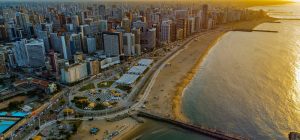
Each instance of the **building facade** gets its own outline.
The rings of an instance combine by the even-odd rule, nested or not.
[[[102,38],[104,49],[105,55],[109,57],[114,56],[118,56],[122,54],[123,54],[123,44],[122,33],[120,32],[103,32],[102,34]]]
[[[124,52],[124,56],[134,56],[136,54],[135,51],[135,37],[133,33],[124,33],[123,36],[123,44]]]
[[[87,65],[86,63],[79,63],[77,64],[76,64],[69,66],[66,67],[61,69],[61,80],[63,83],[70,84],[81,80],[87,77],[88,76]]]

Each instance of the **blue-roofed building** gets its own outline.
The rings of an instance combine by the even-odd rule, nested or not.
[[[24,117],[28,115],[28,113],[24,112],[11,112],[11,116],[16,117]]]
[[[0,112],[0,116],[6,116],[8,113],[9,112]]]
[[[16,123],[16,121],[4,120],[0,120],[0,134],[2,134],[6,131],[12,126]]]

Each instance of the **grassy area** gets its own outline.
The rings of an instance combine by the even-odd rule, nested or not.
[[[88,102],[87,97],[75,96],[73,100],[70,101],[75,104],[75,106],[82,109],[88,106],[89,103]]]
[[[93,110],[102,110],[106,109],[106,106],[102,105],[104,104],[98,103],[97,103],[95,107],[94,106]]]
[[[120,89],[127,92],[128,93],[131,91],[132,87],[122,85],[118,85],[116,88]]]
[[[91,84],[88,84],[80,88],[79,91],[82,91],[80,92],[92,89],[95,89],[95,85],[93,83],[89,83]]]
[[[98,88],[106,88],[111,86],[115,81],[103,81],[105,82],[101,82],[97,84]]]

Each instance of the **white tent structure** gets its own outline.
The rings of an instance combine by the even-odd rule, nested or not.
[[[134,84],[139,77],[139,75],[128,74],[124,74],[120,79],[116,81],[117,84],[131,86]]]
[[[139,66],[143,66],[150,67],[150,66],[153,62],[153,60],[151,59],[141,59],[138,63]]]
[[[126,73],[131,74],[140,75],[144,73],[148,67],[144,66],[134,66]]]

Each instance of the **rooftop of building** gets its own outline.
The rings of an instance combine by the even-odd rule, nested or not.
[[[151,59],[141,59],[138,63],[138,65],[145,66],[150,66],[153,62],[153,60]]]
[[[44,41],[43,43],[43,40],[35,39],[30,39],[29,41],[28,39],[26,45],[43,45]]]
[[[146,66],[134,66],[128,70],[128,73],[131,74],[139,74],[137,75],[143,74],[148,67]]]
[[[140,75],[128,74],[124,74],[120,79],[116,81],[119,85],[120,84],[130,85],[134,83],[135,83],[139,76]]]

